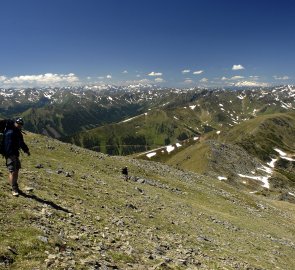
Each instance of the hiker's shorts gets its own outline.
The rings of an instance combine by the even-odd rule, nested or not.
[[[6,159],[6,165],[9,171],[9,172],[13,172],[18,171],[21,167],[21,163],[18,157],[16,156],[11,156]]]

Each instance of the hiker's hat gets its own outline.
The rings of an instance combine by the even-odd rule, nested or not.
[[[19,124],[20,125],[24,125],[24,122],[22,118],[20,117],[18,118],[16,118],[15,123]]]

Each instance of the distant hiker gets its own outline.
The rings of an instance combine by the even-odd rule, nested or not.
[[[12,189],[12,195],[17,196],[19,195],[18,178],[19,169],[21,168],[21,164],[19,158],[19,150],[22,149],[29,157],[30,153],[28,146],[25,144],[22,133],[22,129],[24,122],[22,118],[18,118],[11,124],[6,126],[3,135],[2,149],[0,150],[6,159],[6,165],[9,171],[9,181],[11,185]]]
[[[128,169],[126,165],[122,170],[122,173],[126,182],[128,179]]]

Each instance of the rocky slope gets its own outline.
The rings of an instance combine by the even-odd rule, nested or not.
[[[287,202],[272,200],[262,195],[241,191],[214,178],[180,170],[159,163],[122,157],[113,157],[94,152],[38,135],[28,134],[25,138],[31,149],[31,157],[22,156],[23,168],[20,175],[20,186],[24,193],[16,199],[10,193],[6,178],[7,173],[3,163],[1,171],[0,206],[0,269],[166,269],[294,269],[295,241],[295,205]],[[121,174],[121,168],[126,165],[129,167],[130,180],[124,181]]]
[[[295,180],[295,147],[294,143],[295,125],[295,116],[294,112],[285,113],[262,115],[244,122],[230,129],[210,132],[200,137],[174,144],[134,156],[138,158],[163,162],[174,166],[178,168],[192,171],[212,176],[223,180],[237,187],[253,192],[261,191],[265,187],[273,192],[274,197],[281,198],[281,192],[290,193],[294,194]]]

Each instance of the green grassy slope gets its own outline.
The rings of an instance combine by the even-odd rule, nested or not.
[[[166,162],[167,164],[172,165],[179,168],[203,174],[209,170],[209,163],[211,155],[210,152],[210,146],[205,143],[201,142],[201,143],[197,142],[196,143],[182,150],[182,149],[177,153],[172,153],[169,158]]]
[[[179,120],[174,118],[174,112],[162,110],[154,110],[144,114],[140,115],[128,121],[104,126],[77,134],[70,138],[67,138],[66,141],[70,141],[80,146],[106,153],[114,155],[126,155],[151,149],[185,139],[192,136],[198,132],[188,127],[185,122]]]
[[[225,142],[234,142],[242,146],[247,151],[263,160],[269,160],[270,155],[276,152],[272,149],[275,147],[281,148],[283,150],[291,151],[295,152],[295,142],[294,138],[295,130],[295,115],[294,111],[289,113],[280,113],[261,116],[251,120],[246,121],[235,127],[225,134],[221,134],[221,140]]]
[[[140,110],[139,106],[131,104],[113,107],[103,107],[93,103],[83,105],[73,103],[75,102],[70,100],[61,104],[49,105],[39,108],[31,108],[22,113],[22,115],[26,121],[26,126],[29,131],[48,135],[55,138],[59,138],[65,136],[70,135],[76,132],[94,128],[99,125],[119,121],[125,116],[129,116],[138,113]]]
[[[1,168],[0,195],[0,269],[97,269],[194,269],[294,269],[295,243],[295,205],[286,202],[272,201],[265,197],[242,192],[215,179],[180,170],[158,163],[104,155],[37,135],[29,134],[24,137],[31,149],[32,156],[28,157],[22,156],[23,168],[20,174],[20,186],[24,191],[27,186],[35,188],[32,192],[26,192],[18,198],[13,197],[10,193],[6,178],[7,173],[3,163]],[[127,164],[131,177],[127,183],[123,180],[120,170]]]

